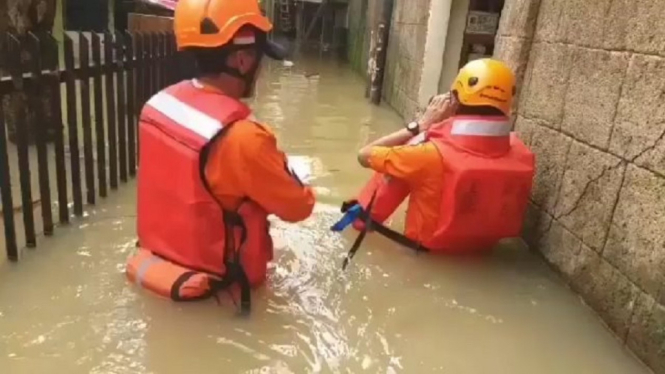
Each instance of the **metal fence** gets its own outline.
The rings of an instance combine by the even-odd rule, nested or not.
[[[5,34],[5,73],[0,79],[0,109],[0,189],[6,253],[10,260],[18,261],[20,247],[36,247],[35,212],[40,211],[44,236],[52,236],[57,223],[68,224],[71,217],[84,216],[84,204],[96,204],[98,196],[103,198],[135,175],[137,166],[137,117],[145,101],[158,90],[191,74],[191,66],[185,66],[176,51],[174,37],[169,33],[116,33],[66,35],[60,50],[57,41],[49,34],[20,36]],[[7,99],[18,95],[25,98],[23,106],[6,105]],[[36,167],[39,191],[33,191],[32,174]],[[17,231],[22,226],[25,243],[18,243]],[[64,52],[64,64],[58,64],[58,54]],[[18,213],[22,213],[22,225],[17,224]],[[16,194],[20,194],[20,204],[16,205]],[[51,92],[45,101],[43,91]]]

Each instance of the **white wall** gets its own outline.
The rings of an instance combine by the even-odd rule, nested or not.
[[[459,69],[460,55],[463,43],[463,37],[466,24],[466,20],[470,3],[470,0],[453,0],[448,26],[448,30],[445,45],[446,45],[444,53],[442,55],[442,67],[438,84],[438,88],[439,92],[444,92],[448,91]]]
[[[114,30],[115,28],[115,20],[114,22],[115,14],[115,0],[107,0],[108,2],[108,30]]]
[[[447,45],[448,24],[450,19],[452,3],[457,1],[449,0],[432,0],[430,3],[430,13],[427,26],[427,33],[420,86],[418,94],[418,105],[422,107],[427,104],[430,97],[438,93],[440,76],[443,63],[441,57],[446,49]]]

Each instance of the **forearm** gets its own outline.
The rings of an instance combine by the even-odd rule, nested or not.
[[[406,129],[402,129],[382,137],[366,145],[359,150],[358,155],[358,160],[360,164],[364,167],[369,167],[369,162],[368,162],[372,147],[380,146],[387,147],[391,147],[403,145],[410,140],[414,136],[411,132]]]
[[[271,173],[270,170],[266,170],[259,176],[254,179],[247,193],[248,197],[260,205],[267,213],[275,215],[284,221],[291,222],[298,222],[308,218],[311,214],[315,204],[315,197],[313,191],[310,187],[304,186],[295,178],[289,175],[284,171],[281,172],[278,170]],[[270,186],[267,188],[258,188],[255,186]]]

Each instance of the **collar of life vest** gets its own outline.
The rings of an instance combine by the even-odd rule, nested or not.
[[[195,88],[200,90],[218,94],[224,94],[222,91],[217,88],[203,82],[196,78],[192,78],[194,79],[191,79],[191,83]]]
[[[189,81],[192,86],[197,89],[203,92],[224,96],[231,98],[233,97],[228,95],[220,89],[216,87],[206,83],[196,78],[194,78]],[[243,99],[233,98],[234,99],[244,104],[242,105],[248,105]],[[253,120],[256,119],[253,117],[247,117]]]
[[[509,137],[512,129],[511,123],[507,117],[501,116],[456,116],[452,118],[450,130],[450,134],[454,136],[496,137]]]
[[[444,122],[439,126],[430,129],[427,133],[427,140],[433,140],[438,139],[446,142],[460,149],[470,153],[485,157],[499,157],[510,151],[510,136],[512,127],[508,117],[500,116],[455,116]]]

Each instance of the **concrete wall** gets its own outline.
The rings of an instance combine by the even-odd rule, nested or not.
[[[367,64],[369,48],[369,23],[367,19],[367,9],[371,0],[350,0],[349,5],[348,17],[349,27],[347,46],[348,50],[347,53],[348,59],[353,69],[361,74],[366,75],[367,71]]]
[[[430,0],[394,0],[394,6],[391,23],[382,95],[385,102],[406,118],[411,118],[418,108],[421,94],[421,83],[430,9]],[[367,77],[367,66],[370,48],[371,26],[376,16],[373,11],[376,7],[376,3],[384,0],[349,0],[349,13],[348,58],[353,69]],[[435,79],[435,89],[439,78],[437,73]],[[437,57],[440,66],[441,52]]]
[[[386,102],[405,118],[410,119],[415,113],[419,105],[419,94],[426,40],[430,6],[430,0],[395,0],[391,26],[383,86],[383,95]]]
[[[529,244],[541,251],[547,259],[600,315],[621,340],[659,374],[665,373],[665,142],[665,55],[665,7],[652,0],[507,0],[500,26],[496,55],[510,62],[524,77],[517,106],[516,129],[537,154],[537,175],[525,235]]]

